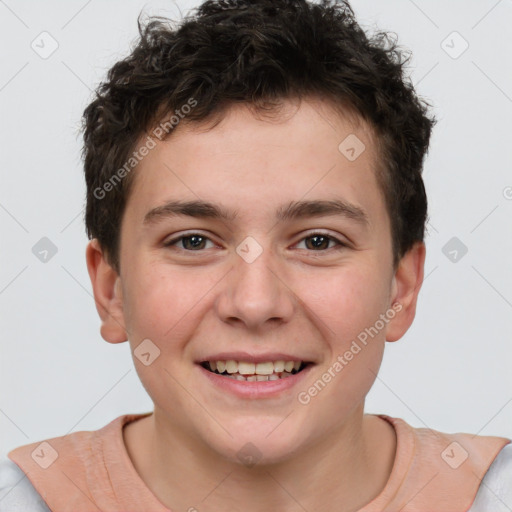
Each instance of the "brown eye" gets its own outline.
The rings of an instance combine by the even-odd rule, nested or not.
[[[315,249],[327,249],[331,240],[329,237],[322,235],[315,235],[313,236],[308,237],[304,240],[310,240],[311,242],[310,244],[306,243],[306,246],[308,246],[308,248]]]
[[[168,247],[177,246],[180,242],[182,247],[176,247],[180,250],[191,251],[199,251],[205,248],[205,244],[208,240],[211,242],[209,238],[197,233],[188,235],[184,236],[181,236],[164,243],[164,247]]]
[[[205,238],[205,237],[194,235],[190,235],[192,236],[183,237],[182,239],[184,248],[193,250],[196,249],[200,249],[204,248]]]
[[[329,248],[340,249],[346,247],[346,244],[345,244],[336,238],[320,233],[314,233],[302,239],[305,243],[306,249],[313,251],[322,252],[326,252]],[[338,247],[329,247],[329,242],[334,242]]]

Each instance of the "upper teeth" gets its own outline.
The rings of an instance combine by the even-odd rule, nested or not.
[[[294,368],[297,372],[301,365],[301,361],[279,361],[269,362],[253,363],[241,361],[228,360],[226,361],[209,361],[209,364],[212,371],[216,370],[220,373],[226,371],[230,374],[238,373],[242,375],[270,375],[274,373],[291,372]]]

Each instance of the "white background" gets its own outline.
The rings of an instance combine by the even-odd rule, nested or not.
[[[97,430],[121,414],[151,411],[153,406],[137,377],[127,343],[112,345],[102,340],[85,261],[86,238],[83,221],[85,190],[80,157],[80,118],[95,88],[113,62],[125,56],[137,34],[136,18],[140,11],[180,18],[178,7],[171,1],[150,2],[118,0],[45,1],[7,0],[0,2],[1,63],[0,76],[0,173],[0,218],[1,234],[0,289],[1,335],[0,454],[17,446],[79,430]],[[430,210],[426,273],[414,325],[400,341],[388,344],[379,377],[367,398],[366,412],[401,417],[416,427],[427,427],[446,432],[464,432],[512,437],[512,188],[512,76],[511,0],[420,0],[352,1],[359,22],[371,31],[374,26],[398,33],[400,44],[413,52],[410,73],[419,94],[433,103],[438,120],[424,172]],[[30,46],[43,30],[49,32],[60,46],[48,59],[42,59]],[[467,50],[455,60],[440,45],[455,30],[470,44]],[[455,235],[468,247],[468,253],[455,264],[444,255],[441,248]],[[57,245],[58,253],[45,264],[35,257],[31,248],[44,236]],[[457,52],[462,41],[451,35],[447,42]],[[182,2],[178,4],[183,13],[199,2]]]

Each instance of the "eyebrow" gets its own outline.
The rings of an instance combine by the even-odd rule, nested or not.
[[[275,214],[277,221],[283,221],[301,219],[310,217],[333,216],[341,216],[353,220],[362,225],[369,226],[369,217],[363,209],[346,201],[338,199],[326,200],[293,201],[277,210]],[[200,200],[187,201],[173,200],[152,209],[144,216],[143,225],[149,225],[154,224],[166,218],[171,218],[177,216],[186,216],[204,219],[218,219],[228,221],[236,220],[238,211],[229,211],[219,205]]]

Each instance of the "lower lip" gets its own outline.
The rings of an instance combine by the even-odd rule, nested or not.
[[[287,377],[272,381],[241,381],[223,376],[219,374],[211,372],[198,364],[197,366],[202,373],[211,383],[220,388],[242,398],[251,399],[274,397],[297,386],[306,376],[314,365],[310,364],[300,372]]]

